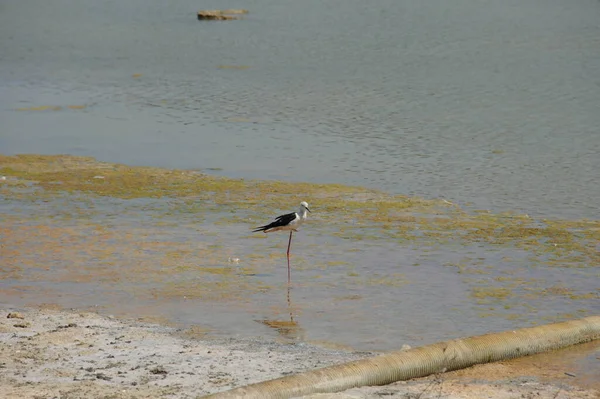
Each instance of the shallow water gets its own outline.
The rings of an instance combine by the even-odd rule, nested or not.
[[[327,227],[315,211],[306,227],[294,236],[292,247],[292,288],[288,291],[285,253],[287,234],[252,234],[248,227],[260,224],[248,210],[215,212],[176,200],[123,200],[69,196],[62,199],[28,202],[3,201],[1,239],[3,246],[2,284],[0,302],[21,305],[57,304],[63,307],[88,308],[102,312],[199,327],[213,335],[240,336],[268,336],[290,342],[306,341],[365,350],[391,350],[406,344],[414,346],[452,338],[599,314],[597,272],[592,265],[551,265],[539,260],[545,256],[509,245],[493,245],[475,242],[465,245],[451,240],[435,242],[423,240],[406,241],[373,233],[362,239],[339,233],[340,226]]]
[[[228,3],[228,7],[248,8],[251,12],[242,21],[200,23],[193,15],[200,4],[189,0],[170,2],[131,0],[125,2],[59,1],[27,1],[0,4],[0,153],[66,153],[95,156],[106,161],[197,169],[216,168],[226,176],[347,183],[431,198],[441,197],[477,208],[520,211],[533,215],[570,218],[600,218],[598,209],[600,156],[600,113],[600,54],[598,50],[600,3],[590,0],[576,2],[538,0],[426,2],[382,1],[375,4],[357,1],[324,4],[316,1],[274,3],[258,0]],[[41,110],[39,106],[60,106],[60,110]],[[219,8],[220,2],[203,4],[208,8]]]

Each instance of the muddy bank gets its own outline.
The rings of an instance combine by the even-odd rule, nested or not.
[[[207,339],[193,329],[180,329],[128,320],[122,320],[85,312],[69,312],[46,309],[16,309],[5,306],[0,311],[0,390],[6,398],[66,397],[73,398],[107,397],[116,398],[193,398],[238,386],[374,355],[367,352],[349,352],[325,349],[305,344],[284,344],[257,339]],[[581,398],[598,398],[600,391],[588,386],[575,387],[568,384],[571,372],[550,366],[534,356],[527,362],[519,360],[480,366],[469,369],[382,387],[363,387],[336,394],[315,395],[311,398],[378,398],[382,396],[404,398]]]

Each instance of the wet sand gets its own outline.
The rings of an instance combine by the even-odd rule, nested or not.
[[[45,398],[52,397],[85,398],[99,397],[122,398],[192,398],[290,374],[375,355],[375,353],[332,350],[301,343],[287,344],[256,339],[212,339],[204,337],[202,331],[180,329],[90,313],[70,312],[51,309],[13,308],[5,305],[0,311],[0,389],[3,398]],[[573,398],[590,399],[600,397],[599,387],[586,384],[569,385],[575,374],[560,367],[551,367],[536,356],[474,367],[468,369],[380,387],[355,388],[341,393],[313,395],[309,398],[378,398],[382,397],[415,398],[473,398]]]

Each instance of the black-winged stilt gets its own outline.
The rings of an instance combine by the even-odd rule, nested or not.
[[[294,212],[278,216],[272,223],[257,228],[252,232],[257,232],[261,231],[265,233],[290,230],[290,233],[287,251],[288,277],[288,285],[291,281],[290,260],[290,250],[293,231],[297,232],[299,227],[307,218],[307,212],[311,212],[306,201],[302,201],[298,212]]]

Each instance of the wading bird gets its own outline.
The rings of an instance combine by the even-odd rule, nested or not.
[[[288,285],[291,281],[290,260],[290,250],[293,231],[297,232],[299,227],[307,218],[307,212],[311,212],[308,206],[308,203],[303,201],[300,205],[298,212],[293,212],[279,216],[271,223],[257,228],[252,232],[257,232],[261,231],[267,233],[278,231],[290,231],[290,233],[287,251],[288,277]]]

